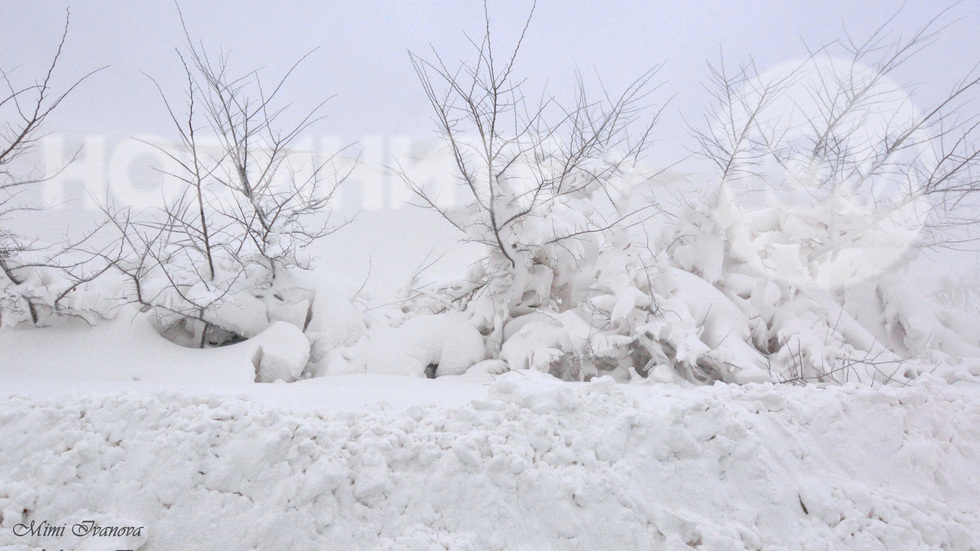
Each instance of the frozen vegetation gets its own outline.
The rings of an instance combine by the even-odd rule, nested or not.
[[[71,89],[56,91],[47,78],[10,91],[0,108],[0,236],[0,542],[3,549],[674,549],[980,549],[980,327],[975,285],[956,287],[916,274],[924,253],[973,241],[980,163],[971,104],[980,80],[969,74],[936,106],[913,110],[890,77],[942,27],[934,20],[912,37],[892,36],[884,26],[866,41],[831,44],[788,73],[757,73],[752,65],[712,67],[710,124],[694,131],[702,165],[682,183],[664,187],[653,141],[662,107],[654,69],[617,94],[580,81],[571,103],[524,93],[517,71],[523,31],[510,51],[494,51],[488,34],[459,66],[414,55],[410,58],[430,102],[459,186],[449,203],[408,168],[396,170],[427,216],[437,216],[477,257],[469,266],[372,297],[343,269],[343,259],[318,257],[335,231],[374,247],[371,228],[330,218],[333,196],[350,174],[337,157],[297,158],[292,142],[320,118],[320,105],[296,118],[280,92],[291,71],[262,85],[258,71],[239,79],[188,35],[183,50],[187,95],[162,100],[179,136],[179,151],[152,144],[173,161],[160,169],[180,184],[154,209],[138,211],[104,201],[100,223],[59,243],[41,243],[23,225],[26,191],[44,183],[44,173],[19,171],[45,120]]]

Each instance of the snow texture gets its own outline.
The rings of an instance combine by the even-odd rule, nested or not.
[[[692,388],[620,385],[605,377],[589,383],[562,383],[536,372],[514,372],[501,377],[470,405],[373,405],[354,411],[269,408],[249,399],[204,394],[92,392],[50,400],[9,397],[0,402],[0,541],[2,549],[78,548],[77,538],[39,541],[13,536],[14,525],[36,521],[70,523],[92,518],[102,524],[145,526],[144,538],[124,542],[139,550],[352,549],[888,549],[980,549],[980,405],[976,385],[925,377],[904,388],[731,385]],[[383,379],[372,386],[379,389],[399,379]]]
[[[157,383],[238,383],[254,381],[255,373],[253,362],[255,347],[250,341],[214,349],[195,349],[178,346],[159,335],[149,314],[138,314],[128,311],[119,314],[116,318],[94,326],[89,326],[80,320],[72,320],[47,328],[15,328],[0,333],[0,374],[6,377],[42,380],[105,381],[137,381]]]
[[[484,340],[480,333],[468,320],[467,316],[457,313],[422,315],[410,318],[397,327],[391,327],[383,323],[371,328],[367,334],[353,346],[336,350],[321,363],[322,374],[332,375],[363,372],[419,376],[425,376],[427,368],[434,366],[434,376],[458,375],[485,358]]]
[[[264,331],[248,341],[248,345],[255,346],[252,360],[256,370],[255,382],[293,382],[299,378],[306,366],[310,356],[310,346],[302,330],[287,322],[277,321]]]

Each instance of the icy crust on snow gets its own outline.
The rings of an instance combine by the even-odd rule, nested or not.
[[[532,372],[505,374],[489,387],[487,398],[465,406],[374,407],[360,412],[281,412],[236,398],[179,394],[70,397],[47,403],[12,397],[0,403],[0,548],[20,551],[38,546],[76,548],[79,542],[29,541],[11,533],[17,523],[113,519],[145,526],[145,540],[126,543],[139,550],[350,549],[889,549],[979,549],[980,545],[980,407],[976,384],[949,385],[929,377],[905,388],[717,386],[689,389],[617,385],[607,378],[590,383],[564,384]]]

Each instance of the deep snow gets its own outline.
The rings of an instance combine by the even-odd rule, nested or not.
[[[3,234],[14,269],[0,276],[0,550],[483,549],[980,549],[980,280],[960,276],[978,263],[974,249],[958,269],[949,250],[928,259],[930,209],[960,205],[973,220],[977,205],[958,192],[977,189],[973,127],[931,166],[932,138],[912,131],[969,115],[963,106],[909,115],[914,87],[889,89],[890,37],[844,64],[819,62],[776,88],[776,102],[754,103],[771,72],[721,80],[720,110],[707,109],[701,149],[725,174],[698,174],[696,163],[649,167],[614,160],[622,126],[600,124],[601,155],[567,156],[561,136],[574,145],[605,107],[584,100],[550,126],[529,112],[532,124],[497,135],[496,117],[528,110],[518,95],[488,122],[491,140],[502,138],[522,153],[507,162],[468,160],[461,195],[440,193],[453,162],[440,169],[430,140],[375,140],[383,156],[366,155],[329,209],[336,222],[363,207],[359,222],[305,249],[318,214],[293,201],[315,205],[327,198],[302,185],[302,164],[290,164],[284,190],[265,169],[241,196],[198,187],[199,219],[177,210],[177,235],[158,233],[159,214],[123,201],[126,237],[95,234],[81,241],[93,256],[74,268],[100,277],[78,279],[48,264],[48,250],[25,250]],[[77,234],[86,214],[75,203],[49,211],[0,209],[1,231],[58,244]],[[454,235],[437,213],[399,208],[417,189],[462,233]],[[872,83],[822,131],[816,127],[862,82]],[[258,240],[246,213],[277,212]],[[930,39],[895,40],[899,60]],[[444,126],[449,138],[465,138],[465,116]],[[880,52],[885,56],[868,81],[861,66]],[[6,180],[10,203],[23,183],[13,171]],[[632,119],[632,100],[624,101],[612,121]],[[212,169],[221,172],[225,160],[240,156],[218,151]],[[481,48],[473,88],[480,92],[484,54]],[[99,165],[96,154],[69,172]],[[196,231],[215,241],[196,248]],[[105,273],[85,263],[111,262]],[[81,249],[59,258],[71,264]],[[941,190],[939,204],[923,199]],[[249,164],[236,168],[245,183]]]
[[[69,319],[47,328],[12,327],[0,333],[0,549],[133,550],[356,549],[858,549],[980,549],[980,397],[976,362],[942,378],[926,374],[903,386],[762,384],[695,386],[685,383],[615,384],[609,379],[567,384],[537,370],[499,374],[499,359],[480,363],[462,375],[425,379],[419,372],[467,334],[443,329],[431,333],[407,323],[395,329],[380,323],[368,333],[367,355],[357,356],[416,377],[374,373],[334,374],[283,384],[260,384],[255,381],[291,378],[306,359],[288,357],[296,348],[282,327],[235,345],[203,350],[183,348],[159,336],[148,316],[126,311],[94,325]],[[69,535],[71,526],[89,520],[104,526],[142,527],[139,536],[123,540]],[[70,528],[61,539],[18,536],[31,522]],[[355,328],[326,319],[316,334],[342,342]],[[339,372],[379,369],[340,357],[325,363]]]
[[[147,315],[126,309],[92,326],[77,318],[43,328],[13,327],[0,332],[0,549],[133,550],[356,549],[858,549],[980,549],[980,361],[883,387],[873,381],[840,385],[763,384],[696,386],[667,377],[617,385],[607,378],[587,383],[566,383],[539,371],[501,373],[501,360],[487,360],[459,375],[422,378],[429,364],[464,366],[481,358],[468,352],[474,329],[446,316],[389,327],[380,315],[369,329],[330,302],[308,331],[310,357],[298,343],[301,332],[276,324],[246,342],[206,350],[184,348],[160,337]],[[679,285],[677,304],[700,308],[691,315],[723,338],[745,328],[736,311],[725,311],[714,287]],[[106,526],[142,527],[139,536],[121,540],[88,536],[55,538],[19,536],[30,523],[69,527],[87,520]],[[322,353],[327,375],[285,384],[256,382],[295,378],[298,367]],[[894,327],[924,327],[924,308],[901,301]],[[636,297],[623,291],[609,309],[614,312],[636,305]],[[976,333],[954,319],[948,324],[976,340]],[[367,337],[359,346],[340,346],[362,333]],[[874,290],[857,290],[857,299],[878,297]]]
[[[7,379],[0,407],[0,546],[6,549],[330,549],[980,549],[980,404],[975,383],[948,384],[929,376],[905,388],[805,387],[762,385],[697,387],[616,385],[608,378],[588,383],[562,383],[537,372],[511,372],[486,383],[487,377],[425,379],[358,375],[306,381],[290,385],[231,385],[220,391],[203,387],[175,389],[140,383],[107,383],[72,389]],[[118,542],[68,535],[61,540],[13,536],[14,525],[46,522],[69,525],[91,519],[104,526],[144,526],[141,537]]]

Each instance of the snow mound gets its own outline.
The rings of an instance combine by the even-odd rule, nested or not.
[[[254,381],[255,373],[251,360],[255,352],[249,341],[229,346],[210,349],[186,348],[170,342],[157,332],[151,315],[129,309],[120,311],[113,319],[91,326],[78,319],[64,320],[56,326],[41,328],[20,327],[0,332],[0,376],[40,380],[108,381],[134,381],[164,383],[245,383]]]
[[[336,374],[365,372],[425,377],[430,366],[434,367],[434,376],[459,375],[485,358],[485,347],[483,338],[479,332],[468,320],[467,316],[457,313],[413,316],[397,327],[392,327],[382,324],[374,327],[352,347],[338,349],[321,363],[324,374]]]
[[[247,345],[256,347],[251,359],[255,367],[255,382],[272,382],[277,381],[292,382],[298,379],[308,363],[310,356],[310,346],[304,333],[294,325],[283,321],[277,321],[260,334],[247,341]]]
[[[326,274],[317,272],[295,272],[290,274],[293,295],[300,295],[292,300],[302,306],[292,320],[281,315],[277,318],[292,322],[298,327],[303,327],[311,346],[311,361],[315,363],[321,359],[332,349],[354,345],[367,331],[364,313],[355,306],[351,298],[355,293],[349,290],[352,284]]]
[[[65,397],[46,403],[8,396],[0,406],[0,548],[22,551],[40,546],[78,548],[79,541],[43,541],[13,535],[15,525],[33,522],[71,523],[81,519],[120,519],[145,528],[146,541],[127,543],[142,551],[270,549],[776,549],[980,549],[980,402],[975,384],[950,385],[927,376],[904,388],[864,389],[851,385],[830,388],[761,385],[697,387],[617,385],[609,378],[571,385],[534,371],[502,375],[483,399],[464,406],[371,407],[357,412],[281,412],[236,397],[176,394]]]

